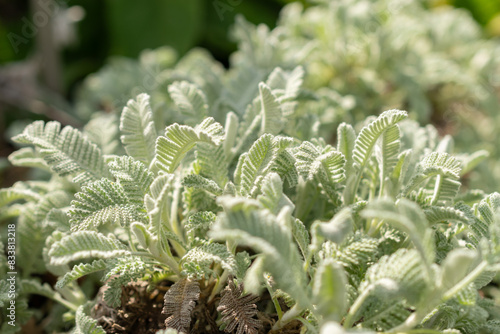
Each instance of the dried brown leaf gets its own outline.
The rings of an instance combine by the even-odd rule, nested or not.
[[[228,333],[232,332],[237,328],[236,334],[258,334],[258,329],[263,326],[260,320],[253,318],[257,313],[257,308],[254,303],[258,301],[259,297],[251,294],[243,295],[243,284],[236,286],[233,280],[230,278],[228,285],[224,290],[217,310],[223,315],[222,321],[227,324],[224,331]]]
[[[162,313],[168,316],[165,322],[167,328],[173,328],[177,330],[181,333],[188,333],[191,320],[191,314],[200,295],[200,290],[199,283],[185,278],[173,284],[165,295],[164,300],[164,306]]]

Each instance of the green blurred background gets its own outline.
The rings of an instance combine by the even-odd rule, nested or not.
[[[58,1],[66,11],[67,28],[71,29],[71,35],[62,40],[62,81],[63,93],[69,93],[75,84],[89,73],[97,71],[104,63],[109,56],[137,57],[141,50],[166,45],[172,46],[181,56],[195,46],[207,48],[219,61],[227,64],[227,57],[237,47],[228,39],[228,32],[236,14],[241,14],[254,23],[263,23],[274,28],[280,10],[287,0],[168,0],[151,0],[144,2],[129,0],[71,0],[69,1]],[[40,3],[47,3],[49,0],[0,0],[0,64],[22,60],[35,53],[36,43],[35,38],[29,38],[27,43],[17,40],[13,34],[23,37],[23,29],[26,25],[26,18],[33,22],[33,7]],[[18,51],[11,44],[12,39],[19,44]]]
[[[61,57],[61,76],[59,86],[60,93],[68,98],[79,81],[87,75],[98,70],[110,56],[137,57],[141,50],[166,45],[172,46],[181,56],[195,46],[207,48],[221,63],[227,64],[228,55],[237,47],[228,39],[228,32],[236,14],[242,14],[251,22],[264,24],[274,27],[281,8],[291,0],[153,0],[145,2],[127,0],[0,0],[0,66],[15,61],[22,61],[36,52],[36,37],[16,41],[16,36],[22,36],[28,21],[32,23],[36,6],[47,6],[50,1],[58,2],[64,11],[55,18],[59,46]],[[500,35],[500,0],[436,0],[431,2],[431,6],[452,5],[468,9],[474,17],[485,29],[485,34]],[[12,41],[19,44],[17,48],[12,46]]]

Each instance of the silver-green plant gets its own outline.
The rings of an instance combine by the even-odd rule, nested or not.
[[[157,124],[185,123],[166,93],[172,81],[185,80],[197,84],[205,93],[210,109],[209,114],[221,123],[229,110],[243,116],[246,107],[258,91],[258,83],[265,80],[277,66],[287,71],[301,65],[307,74],[304,78],[304,90],[297,100],[298,106],[296,113],[304,115],[297,127],[297,138],[304,140],[316,135],[312,130],[327,138],[341,122],[355,124],[370,116],[392,108],[412,110],[411,117],[423,123],[431,122],[436,125],[441,133],[451,134],[456,138],[457,152],[486,149],[494,159],[467,175],[467,184],[494,192],[499,186],[500,165],[495,162],[500,155],[495,141],[497,129],[500,125],[499,115],[500,49],[497,40],[485,39],[480,27],[466,11],[449,7],[432,8],[428,1],[370,0],[347,0],[333,1],[319,0],[304,8],[300,3],[291,3],[283,9],[276,28],[270,29],[263,25],[255,26],[241,18],[236,22],[232,34],[239,48],[231,57],[229,70],[225,69],[204,52],[196,49],[179,61],[168,48],[144,52],[138,61],[126,60],[115,60],[100,72],[87,80],[77,99],[77,112],[87,116],[94,110],[119,111],[130,97],[142,92],[150,94],[154,105],[167,112],[159,113],[165,119]]]
[[[224,126],[210,115],[215,108],[205,91],[194,82],[176,81],[166,87],[172,104],[187,124],[157,124],[164,117],[144,93],[129,101],[118,120],[104,116],[82,131],[54,122],[35,121],[13,140],[26,145],[10,157],[13,164],[43,168],[53,176],[47,181],[25,181],[0,191],[3,220],[17,218],[19,285],[19,302],[35,293],[53,299],[68,309],[64,319],[75,322],[75,333],[104,333],[103,324],[92,310],[94,302],[76,279],[102,271],[103,303],[117,309],[123,301],[122,288],[136,281],[171,282],[163,310],[167,329],[187,333],[192,324],[191,313],[196,303],[212,303],[222,294],[215,323],[227,332],[256,333],[262,325],[257,318],[256,296],[269,295],[274,317],[273,331],[281,329],[294,320],[301,322],[306,333],[341,333],[363,328],[364,332],[423,333],[493,333],[500,329],[494,302],[481,289],[491,281],[500,265],[500,195],[471,191],[460,192],[460,177],[480,162],[482,154],[452,156],[453,141],[449,136],[441,139],[433,126],[420,127],[402,110],[389,110],[363,121],[358,132],[352,125],[341,123],[336,132],[336,147],[313,135],[315,131],[301,131],[309,116],[297,112],[303,73],[300,67],[288,71],[278,68],[256,86],[245,107],[225,114]],[[58,277],[55,287],[40,283],[32,274],[49,272]],[[2,284],[2,304],[8,301]],[[259,308],[257,312],[269,312],[269,308]]]

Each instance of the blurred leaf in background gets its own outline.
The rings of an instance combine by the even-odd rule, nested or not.
[[[159,0],[151,0],[146,3],[132,0],[107,0],[106,5],[106,20],[108,25],[110,40],[109,53],[132,57],[137,57],[142,50],[148,48],[154,48],[164,45],[168,45],[176,49],[179,53],[183,54],[196,44],[200,38],[204,27],[204,14],[206,1],[202,0],[169,1]]]
[[[493,35],[500,36],[500,1],[496,0],[451,0],[451,4],[459,8],[464,8],[469,10],[478,23],[487,28],[487,31]]]

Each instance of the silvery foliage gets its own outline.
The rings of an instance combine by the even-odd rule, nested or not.
[[[13,163],[45,169],[53,175],[49,181],[24,181],[0,192],[3,219],[17,217],[19,263],[24,278],[19,299],[36,293],[58,301],[74,313],[77,333],[102,333],[90,313],[91,305],[76,282],[77,278],[103,271],[104,301],[111,307],[120,307],[122,286],[136,280],[153,280],[158,277],[176,282],[214,281],[213,296],[221,293],[230,276],[244,284],[246,291],[260,296],[266,288],[274,300],[285,299],[290,307],[274,325],[275,330],[298,318],[312,334],[336,325],[341,333],[357,326],[368,331],[406,332],[418,327],[441,331],[456,330],[466,333],[497,328],[492,302],[477,292],[493,279],[499,263],[500,194],[487,195],[473,191],[459,193],[461,176],[478,162],[475,154],[452,156],[450,138],[439,138],[434,127],[419,127],[404,111],[392,109],[364,121],[360,132],[346,122],[337,127],[335,147],[315,135],[304,139],[291,124],[299,124],[305,116],[296,105],[301,91],[304,72],[300,67],[288,71],[277,68],[260,84],[242,114],[229,111],[223,125],[210,116],[211,105],[206,93],[194,83],[178,80],[167,87],[171,99],[188,125],[173,123],[158,131],[156,110],[147,93],[130,100],[108,132],[116,132],[120,142],[115,153],[105,154],[91,138],[109,135],[104,131],[94,131],[92,135],[52,122],[35,121],[13,140],[28,145],[10,157]],[[55,288],[39,283],[30,275],[48,271],[60,278]],[[170,312],[170,324],[183,324],[175,329],[186,331],[190,318],[177,319]],[[175,296],[190,313],[196,300],[191,297]],[[238,245],[257,253],[253,259]],[[231,80],[221,90],[236,89]]]
[[[307,139],[313,129],[325,137],[342,122],[354,124],[360,122],[366,117],[393,108],[411,110],[412,118],[424,123],[431,121],[438,123],[443,130],[454,135],[457,141],[457,152],[483,149],[487,149],[494,158],[500,156],[495,140],[500,121],[498,117],[498,91],[500,79],[500,48],[497,41],[485,39],[481,28],[466,11],[449,7],[425,8],[432,5],[422,1],[384,0],[380,1],[358,0],[318,1],[304,9],[299,3],[291,3],[283,8],[276,28],[271,30],[263,25],[254,26],[240,17],[231,31],[239,49],[232,55],[228,71],[201,50],[194,50],[178,61],[173,51],[165,48],[144,52],[138,62],[116,58],[104,69],[87,80],[79,95],[77,109],[80,114],[88,117],[93,110],[121,110],[130,97],[147,91],[156,107],[167,111],[156,124],[185,123],[165,92],[177,88],[166,88],[174,81],[187,80],[198,85],[205,93],[210,107],[209,114],[221,123],[229,109],[241,115],[258,90],[258,83],[265,80],[276,67],[290,70],[300,65],[305,69],[304,90],[297,100],[302,113],[309,115],[296,127],[301,127],[301,139]],[[500,165],[492,158],[489,164],[484,164],[468,176],[474,186],[491,191],[498,189]],[[221,89],[221,80],[232,82],[228,91]],[[483,174],[492,175],[486,179]]]
[[[322,2],[303,11],[297,4],[286,7],[276,30],[252,26],[240,19],[234,33],[240,44],[228,71],[204,52],[197,49],[178,61],[168,48],[145,52],[139,61],[117,62],[88,80],[77,106],[83,117],[100,108],[111,113],[95,113],[82,131],[53,122],[34,122],[13,140],[26,146],[9,156],[14,165],[40,168],[52,176],[46,181],[23,181],[0,191],[0,220],[16,220],[19,272],[18,311],[20,322],[30,317],[26,302],[32,293],[56,300],[68,310],[67,319],[75,319],[75,333],[104,333],[91,314],[92,304],[75,280],[94,273],[102,273],[105,302],[112,307],[120,307],[122,286],[134,281],[165,279],[176,283],[203,281],[212,286],[211,298],[220,295],[232,277],[254,295],[270,293],[279,318],[275,330],[298,318],[308,333],[395,332],[495,333],[500,327],[493,301],[481,289],[493,280],[500,263],[500,194],[461,189],[461,179],[486,157],[485,151],[454,155],[453,138],[440,136],[433,126],[420,127],[404,110],[389,109],[407,104],[412,118],[425,119],[431,111],[434,87],[460,87],[470,95],[456,94],[478,108],[489,101],[473,95],[495,68],[494,61],[479,51],[494,47],[482,42],[471,22],[460,12],[429,13],[410,3],[344,1]],[[59,278],[55,287],[40,284],[32,275],[49,272]],[[7,285],[1,284],[0,302],[5,304]],[[183,330],[191,321],[171,318],[171,323],[181,323]],[[1,256],[0,265],[3,274],[7,272],[6,258]],[[466,39],[469,48],[451,52]],[[195,299],[179,299],[191,309]],[[388,110],[376,116],[364,117],[383,108]],[[467,23],[466,35],[456,22]],[[280,301],[287,302],[287,312],[281,310]],[[368,30],[366,21],[376,23]]]

